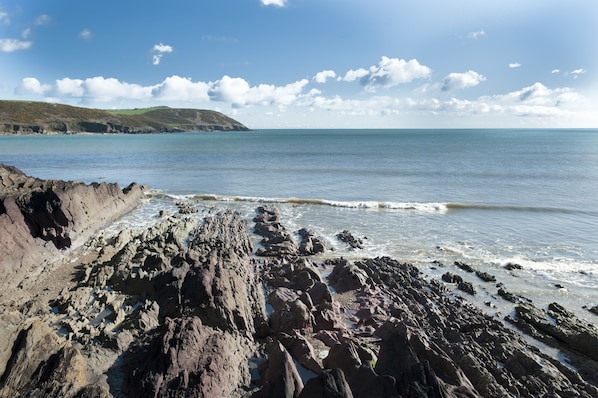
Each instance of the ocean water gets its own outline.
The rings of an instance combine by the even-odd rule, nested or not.
[[[133,181],[150,187],[145,204],[121,221],[135,229],[156,221],[157,212],[163,208],[175,213],[177,200],[188,200],[200,210],[229,207],[241,211],[250,221],[258,204],[275,202],[282,214],[283,222],[290,231],[309,226],[326,238],[336,254],[351,258],[385,255],[416,264],[429,278],[438,278],[447,271],[459,274],[476,285],[478,293],[472,300],[483,307],[489,302],[493,311],[509,311],[509,306],[497,297],[495,284],[485,283],[452,265],[459,260],[495,275],[508,291],[531,298],[539,307],[556,300],[595,324],[597,317],[582,307],[598,305],[598,130],[471,129],[467,130],[261,130],[249,132],[140,135],[10,136],[0,136],[0,162],[17,166],[29,175],[45,178],[98,182],[118,182],[123,187]],[[350,251],[334,237],[345,229],[364,239],[364,250]],[[520,264],[524,269],[510,272],[503,268],[509,262]]]

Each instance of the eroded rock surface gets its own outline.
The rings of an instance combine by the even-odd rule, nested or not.
[[[576,352],[576,364],[565,364],[532,345],[514,328],[506,325],[500,317],[487,315],[453,290],[463,279],[447,272],[440,281],[426,279],[415,266],[388,257],[366,258],[339,258],[329,253],[315,231],[300,230],[301,244],[285,228],[279,212],[272,206],[259,207],[252,227],[240,214],[229,210],[205,211],[190,203],[178,204],[183,213],[157,218],[153,225],[142,231],[123,230],[109,237],[98,235],[85,244],[89,251],[85,259],[71,265],[70,282],[46,302],[37,297],[3,306],[0,319],[0,396],[101,397],[379,397],[597,397],[596,379],[588,375],[598,367],[595,350],[598,345],[595,328],[580,321],[559,304],[552,304],[545,312],[519,300],[513,323],[547,344],[557,342],[564,353]],[[50,200],[45,225],[63,225],[60,206]],[[45,232],[64,244],[69,229]],[[258,248],[253,247],[251,230],[263,238]],[[40,247],[58,250],[52,239]],[[483,280],[493,281],[491,275],[477,274]],[[587,367],[582,371],[575,370],[583,362]],[[17,188],[9,197],[19,197]],[[4,201],[1,210],[8,214]]]
[[[78,247],[100,229],[132,209],[138,204],[143,194],[142,188],[135,183],[123,189],[116,184],[101,183],[88,185],[81,183],[50,180],[42,180],[28,176],[16,168],[0,164],[0,259],[0,271],[4,277],[0,279],[0,299],[5,298],[27,277],[39,272],[40,264],[50,262],[60,257],[64,250]]]

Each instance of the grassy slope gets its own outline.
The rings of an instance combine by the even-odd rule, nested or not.
[[[179,109],[164,107],[159,107],[124,110],[110,110],[110,111],[39,102],[15,101],[0,101],[0,131],[12,132],[12,126],[16,125],[25,126],[40,126],[46,131],[60,130],[60,126],[66,126],[69,131],[90,131],[85,129],[101,128],[109,123],[117,129],[135,132],[200,131],[223,130],[248,130],[244,125],[218,112],[206,110],[188,109]]]

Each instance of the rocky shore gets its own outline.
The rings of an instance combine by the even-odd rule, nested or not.
[[[137,233],[125,228],[109,236],[95,231],[136,204],[141,196],[141,188],[92,185],[31,179],[11,167],[2,167],[0,214],[2,246],[0,332],[0,397],[489,397],[598,397],[598,330],[555,302],[544,310],[503,290],[504,300],[513,299],[513,312],[504,318],[488,315],[467,300],[472,292],[456,274],[445,275],[441,280],[427,279],[415,266],[387,257],[350,260],[336,256],[315,230],[288,231],[275,206],[259,206],[252,221],[228,209],[198,209],[190,202],[179,202],[179,214],[157,216],[155,224]],[[359,250],[360,240],[347,231],[339,231],[338,241]],[[479,276],[488,283],[501,283],[485,273]]]

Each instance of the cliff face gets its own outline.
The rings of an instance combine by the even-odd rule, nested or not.
[[[235,120],[217,111],[193,109],[182,109],[163,107],[141,109],[109,111],[38,102],[0,101],[0,133],[11,134],[21,134],[76,133],[81,132],[107,134],[115,133],[126,134],[178,132],[193,131],[249,131],[247,127]]]
[[[141,186],[133,184],[123,190],[116,184],[107,183],[86,185],[81,183],[37,179],[26,175],[16,168],[0,164],[0,259],[0,274],[7,276],[0,279],[0,298],[18,285],[21,280],[41,264],[57,259],[63,251],[77,247],[101,228],[130,210],[138,203],[143,194]]]

